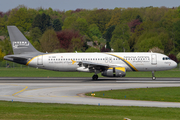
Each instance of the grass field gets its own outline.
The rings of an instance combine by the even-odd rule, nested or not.
[[[180,108],[162,108],[140,107],[129,107],[107,106],[102,106],[80,105],[60,104],[56,104],[30,103],[12,102],[0,101],[0,119],[35,119],[39,120],[44,119],[53,119],[70,120],[68,119],[79,120],[109,120],[109,119],[114,120],[118,119],[122,120],[127,117],[133,120],[178,120],[180,117]],[[147,89],[131,89],[127,90],[117,91],[113,91],[115,90],[105,92],[103,91],[99,92],[95,92],[97,97],[103,97],[119,99],[126,99],[133,99],[140,100],[138,99],[147,100],[170,101],[180,102],[180,93],[179,95],[180,88],[163,88],[165,89],[159,88]],[[94,73],[64,72],[60,72],[44,70],[32,68],[0,68],[0,77],[91,77]],[[175,70],[155,72],[157,77],[180,77],[179,71],[177,69],[173,69]],[[151,77],[151,72],[128,72],[126,77]],[[148,95],[151,98],[147,98]],[[118,95],[120,96],[113,96]],[[104,92],[104,97],[103,95]]]
[[[77,72],[61,72],[46,70],[33,68],[29,67],[30,68],[25,67],[27,68],[0,68],[0,77],[90,77],[90,78],[92,77],[94,73]],[[158,77],[180,77],[180,70],[176,68],[176,69],[165,71],[159,71],[155,72],[155,76]],[[152,77],[152,76],[151,72],[127,72],[126,75],[126,77]],[[100,78],[101,76],[102,78],[101,74],[98,74]]]
[[[34,119],[38,120],[45,119],[52,119],[69,120],[73,119],[74,120],[115,120],[122,120],[126,117],[131,119],[134,120],[178,120],[180,117],[180,109],[178,108],[157,108],[137,107],[127,107],[107,106],[100,106],[80,105],[60,104],[53,104],[33,103],[9,102],[1,101],[0,101],[0,119]]]
[[[176,102],[180,102],[180,87],[163,87],[161,88],[141,88],[131,89],[117,90],[101,91],[95,92],[95,97],[109,98],[116,99],[134,100],[140,100],[153,101]],[[91,96],[91,93],[87,93],[86,95]]]

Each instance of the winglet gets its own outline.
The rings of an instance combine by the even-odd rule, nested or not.
[[[73,64],[77,62],[71,59],[72,63]]]

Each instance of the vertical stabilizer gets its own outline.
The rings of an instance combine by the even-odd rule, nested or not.
[[[36,50],[26,38],[20,31],[16,26],[7,26],[10,38],[10,39],[12,46],[14,54],[19,54],[32,53],[36,53],[38,52],[39,54],[39,51]]]

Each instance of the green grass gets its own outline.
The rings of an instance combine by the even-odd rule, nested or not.
[[[0,77],[90,77],[90,78],[92,77],[94,73],[77,72],[62,72],[46,70],[41,69],[37,69],[29,67],[30,68],[24,67],[22,68],[18,67],[16,68],[0,68]],[[159,71],[155,72],[155,76],[158,77],[180,77],[180,70],[176,68],[176,69],[165,71]],[[152,76],[151,72],[127,72],[126,75],[126,77],[152,77]],[[100,78],[101,76],[102,78],[101,74],[98,74]]]
[[[93,73],[76,72],[62,72],[54,71],[39,69],[28,67],[30,68],[0,68],[0,77],[92,77],[93,75]]]
[[[176,102],[180,102],[180,87],[163,87],[161,88],[143,88],[129,89],[117,90],[101,91],[95,92],[95,97],[109,98],[116,99],[134,100],[138,100],[153,101]],[[91,96],[91,93],[87,93],[86,95]]]
[[[178,120],[180,117],[180,109],[178,108],[158,108],[138,107],[128,107],[108,106],[100,106],[80,105],[60,104],[53,104],[33,103],[9,102],[1,101],[0,101],[0,119],[35,119],[39,120],[43,119],[54,119],[69,120],[73,119],[74,120],[115,120],[122,120],[126,117],[131,119],[134,120]]]

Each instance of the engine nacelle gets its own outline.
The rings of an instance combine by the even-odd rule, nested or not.
[[[89,68],[84,67],[80,67],[76,69],[78,70],[76,71],[85,72],[90,72]]]
[[[109,68],[109,69],[102,72],[102,76],[111,77],[125,77],[126,73],[126,69],[123,67],[117,67],[113,68]]]

